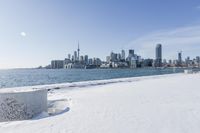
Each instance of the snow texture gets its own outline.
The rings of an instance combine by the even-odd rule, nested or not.
[[[0,122],[4,121],[23,120],[29,119],[43,111],[47,111],[47,90],[31,90],[33,91],[21,92],[14,92],[0,93]]]

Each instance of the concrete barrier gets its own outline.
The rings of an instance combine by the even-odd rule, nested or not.
[[[0,122],[6,121],[23,120],[29,119],[38,114],[44,111],[47,111],[47,90],[43,89],[44,90],[36,90],[32,89],[32,90],[23,91],[11,92],[1,92],[1,89],[0,92]]]

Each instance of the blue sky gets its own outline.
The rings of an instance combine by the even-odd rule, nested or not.
[[[149,57],[154,58],[155,45],[158,43],[163,43],[163,58],[169,59],[170,58],[175,59],[178,51],[182,50],[184,58],[187,55],[194,57],[200,54],[200,1],[196,0],[112,0],[1,0],[0,5],[0,68],[36,67],[36,66],[49,64],[52,59],[64,59],[68,53],[72,53],[77,47],[78,40],[80,42],[81,54],[87,54],[91,57],[99,57],[104,60],[106,56],[112,51],[119,52],[123,49],[135,49],[135,52],[145,58]]]

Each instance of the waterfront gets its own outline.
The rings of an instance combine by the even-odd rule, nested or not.
[[[135,77],[153,75],[158,75],[175,73],[179,73],[184,71],[184,68],[175,68],[177,69],[169,68],[164,68],[166,69],[158,68],[142,68],[140,69],[69,69],[71,70],[65,69],[18,69],[4,70],[0,70],[0,88],[16,87],[27,86],[39,85],[52,84],[60,83],[75,82],[86,81],[97,80],[112,79],[116,78]]]
[[[96,86],[84,87],[86,88],[76,87],[76,89],[68,89],[68,87],[61,89],[54,89],[48,93],[48,112],[44,112],[36,116],[29,120],[24,121],[0,122],[0,133],[21,133],[25,132],[32,133],[76,133],[131,133],[142,133],[146,132],[150,133],[161,132],[174,133],[172,132],[180,133],[184,132],[189,133],[198,133],[200,130],[199,124],[200,118],[200,110],[199,106],[200,96],[199,84],[200,80],[200,73],[195,74],[176,74],[135,78],[123,79],[123,81],[127,81]],[[15,106],[20,105],[13,102]],[[30,101],[35,100],[30,97]],[[18,113],[20,110],[16,110]]]

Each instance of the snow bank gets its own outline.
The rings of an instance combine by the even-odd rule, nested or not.
[[[101,85],[95,85],[88,87],[82,88],[82,84],[89,85],[89,82],[81,83],[73,83],[76,85],[76,89],[68,89],[68,87],[61,89],[56,89],[53,91],[48,93],[48,99],[50,111],[50,115],[43,113],[34,119],[27,121],[0,122],[0,133],[69,133],[200,133],[200,91],[199,87],[200,79],[200,73],[194,74],[178,74],[146,77],[122,79],[110,80],[103,82],[107,83],[111,81],[116,81],[116,83]],[[97,80],[90,83],[99,83]]]
[[[35,115],[47,110],[47,90],[43,89],[44,90],[35,90],[31,89],[33,90],[22,91],[14,92],[8,92],[2,91],[4,92],[0,92],[0,122],[4,121],[23,120],[32,118]]]

